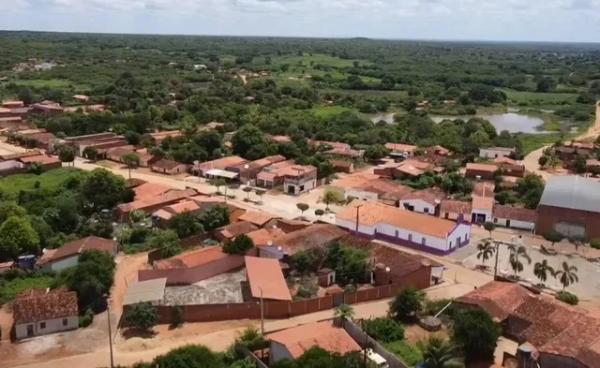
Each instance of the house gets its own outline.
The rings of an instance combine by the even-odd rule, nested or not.
[[[336,214],[336,224],[341,227],[371,238],[380,238],[392,242],[400,243],[417,249],[446,254],[469,243],[471,226],[461,221],[456,222],[402,209],[371,201],[367,202],[355,201]]]
[[[174,175],[187,172],[187,166],[186,164],[171,160],[165,159],[161,159],[153,163],[152,163],[150,167],[153,172],[156,172],[169,175]]]
[[[256,183],[257,186],[265,188],[273,188],[276,186],[283,185],[284,175],[288,167],[295,165],[295,162],[292,160],[288,160],[280,162],[270,165],[257,174]]]
[[[264,337],[270,342],[270,365],[274,364],[284,359],[289,359],[293,360],[298,358],[313,347],[319,347],[331,353],[342,355],[361,351],[361,347],[343,328],[335,326],[332,321],[323,321],[298,326],[268,334]]]
[[[181,136],[184,134],[179,130],[172,130],[170,131],[165,131],[150,133],[147,135],[158,145],[159,145],[167,138],[176,138]]]
[[[81,103],[86,103],[90,101],[90,97],[86,95],[78,94],[77,94],[73,96],[73,99]]]
[[[58,157],[56,156],[44,154],[37,154],[39,155],[25,156],[18,159],[28,167],[35,163],[40,164],[42,171],[46,171],[62,167],[62,163]]]
[[[143,281],[166,278],[166,285],[179,285],[192,284],[225,273],[240,269],[244,266],[244,257],[239,255],[230,255],[224,252],[221,246],[210,246],[182,253],[173,257],[155,261],[151,269],[142,269],[138,271],[138,281]]]
[[[499,157],[493,160],[493,164],[496,165],[503,175],[517,177],[523,177],[525,174],[525,168],[524,164],[520,161],[514,160],[508,157]]]
[[[594,175],[599,175],[600,173],[600,160],[594,159],[590,159],[586,160],[586,171]]]
[[[353,198],[364,200],[378,200],[387,194],[394,193],[399,193],[401,192],[406,194],[412,191],[412,189],[408,187],[389,180],[377,178],[378,179],[370,179],[366,178],[365,180],[358,180],[354,182],[348,182],[351,186],[344,188],[344,199]],[[344,181],[340,181],[336,186],[344,185]]]
[[[495,195],[495,183],[492,181],[476,181],[474,184],[473,190],[472,194],[475,196],[486,197],[494,197]]]
[[[192,199],[187,199],[181,201],[174,204],[168,205],[152,213],[152,218],[159,226],[166,227],[172,218],[176,216],[184,213],[197,214],[201,212],[201,208],[199,204]]]
[[[262,257],[276,258],[281,260],[293,255],[300,251],[306,250],[312,248],[320,248],[325,247],[347,235],[347,232],[334,225],[328,224],[313,224],[313,225],[279,236],[273,239],[272,245],[264,246],[259,248],[259,255]]]
[[[110,160],[115,162],[122,163],[122,158],[124,155],[131,154],[135,153],[135,147],[131,145],[124,145],[126,146],[122,146],[110,148],[106,150],[106,158]]]
[[[129,285],[123,300],[123,307],[125,308],[140,303],[149,303],[154,306],[163,304],[167,279],[168,278],[159,278],[135,282]]]
[[[118,221],[127,221],[130,213],[134,211],[142,211],[149,215],[153,212],[165,206],[178,202],[183,199],[194,196],[198,194],[196,190],[190,188],[183,190],[170,190],[159,195],[152,197],[137,199],[132,202],[127,203],[123,203],[117,206],[115,210],[115,216]]]
[[[331,163],[333,167],[335,172],[352,173],[354,172],[354,163],[350,161],[340,160],[331,160]]]
[[[257,175],[266,167],[279,162],[285,161],[285,157],[280,155],[272,155],[274,156],[269,156],[253,161],[249,162],[245,162],[233,165],[228,166],[224,169],[238,174],[238,178],[241,183],[248,185],[255,184]]]
[[[135,194],[134,198],[137,202],[137,200],[147,200],[152,199],[165,193],[173,189],[167,186],[157,183],[145,182],[133,188]]]
[[[500,157],[508,157],[515,154],[515,152],[516,152],[514,148],[500,147],[490,147],[488,148],[480,148],[479,155],[479,157],[487,159],[494,159]]]
[[[264,227],[273,220],[277,218],[277,216],[263,211],[258,211],[248,210],[237,219],[240,221],[244,221],[249,222],[260,228]]]
[[[397,143],[386,143],[384,147],[390,151],[390,157],[401,159],[405,159],[414,156],[418,148],[414,145],[405,144]]]
[[[19,295],[12,303],[15,337],[19,340],[36,336],[76,329],[79,327],[78,305],[77,293],[73,291],[66,291],[62,289],[55,290],[35,289],[30,289]]]
[[[117,243],[111,239],[107,239],[94,236],[89,236],[84,238],[68,242],[56,249],[47,250],[42,257],[38,261],[36,265],[46,271],[59,272],[63,270],[77,265],[81,254],[86,251],[95,250],[105,252],[114,257],[117,253]]]
[[[204,177],[209,177],[211,176],[207,173],[212,170],[219,170],[224,171],[228,167],[245,164],[249,162],[248,161],[238,156],[229,156],[221,158],[215,160],[203,162],[203,163],[194,164],[192,168],[192,173],[197,176]]]
[[[408,159],[399,163],[393,162],[389,162],[374,168],[373,173],[382,177],[397,179],[416,178],[428,171],[434,171],[437,169],[430,163],[414,159]]]
[[[517,283],[493,281],[476,289],[457,299],[456,303],[465,307],[482,309],[489,313],[496,322],[500,323],[503,335],[519,344],[527,346],[527,350],[536,353],[525,357],[528,361],[525,366],[545,368],[588,368],[597,367],[600,356],[600,318],[584,309],[561,302],[550,296],[541,294],[537,295]]]
[[[440,208],[439,213],[440,217],[445,219],[457,221],[460,219],[462,219],[466,221],[471,219],[472,210],[470,202],[461,201],[455,200],[449,200],[445,199],[440,202]]]
[[[6,100],[8,101],[3,101],[1,105],[3,108],[10,109],[26,107],[23,101],[17,100]]]
[[[36,113],[52,115],[58,114],[62,113],[64,109],[63,108],[59,103],[51,101],[43,101],[41,102],[32,104],[31,106],[32,110]]]
[[[441,200],[439,196],[430,191],[424,190],[420,190],[418,191],[413,191],[406,194],[400,199],[398,206],[407,210],[437,216]]]
[[[214,238],[221,242],[226,242],[230,241],[234,239],[240,235],[249,233],[258,229],[258,227],[253,224],[249,222],[243,221],[239,221],[234,223],[229,224],[214,230]]]
[[[284,235],[285,233],[283,230],[276,226],[267,228],[263,228],[244,234],[252,240],[255,247],[259,248],[263,247],[272,246],[277,238]]]
[[[600,238],[600,182],[594,179],[577,176],[555,176],[550,177],[547,182],[537,210],[538,214],[536,225],[536,234],[546,234],[553,230],[557,231],[567,237],[585,239]]]
[[[474,223],[481,224],[492,221],[493,217],[494,197],[485,197],[473,195],[472,197],[471,210],[471,222]]]
[[[15,160],[8,160],[6,161],[0,161],[0,177],[8,176],[16,174],[23,173],[27,171],[26,165],[23,163],[19,161]]]
[[[501,226],[525,230],[534,231],[537,218],[537,213],[535,210],[505,205],[495,204],[493,208],[493,221],[497,226]]]
[[[318,149],[327,154],[333,156],[343,157],[352,159],[356,159],[360,158],[364,156],[364,150],[360,150],[352,149],[350,145],[346,143],[329,141],[309,140],[309,144],[314,148]]]
[[[247,280],[250,290],[250,300],[292,301],[292,298],[281,268],[280,262],[275,259],[246,256],[245,261]]]
[[[302,193],[308,192],[317,186],[317,168],[311,165],[295,165],[287,167],[282,173],[283,175],[283,182],[284,192],[288,194],[298,195]]]
[[[465,173],[465,177],[473,179],[482,180],[480,179],[487,180],[493,180],[498,170],[498,166],[491,164],[471,163],[467,163]]]

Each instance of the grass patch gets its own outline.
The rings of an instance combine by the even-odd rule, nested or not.
[[[575,103],[578,95],[574,93],[546,93],[540,92],[518,91],[507,89],[501,89],[507,96],[510,101],[517,104],[548,105],[560,105],[564,104]]]
[[[0,281],[0,306],[15,299],[19,294],[28,289],[33,288],[48,288],[54,283],[54,278],[50,276],[30,276],[32,277],[17,278],[7,281]]]
[[[518,137],[522,145],[523,149],[523,154],[526,155],[531,152],[536,150],[546,145],[552,144],[560,138],[560,134],[556,133],[551,133],[547,134],[520,134]]]
[[[61,79],[28,79],[26,80],[15,80],[13,81],[16,85],[21,86],[34,88],[39,89],[39,88],[62,89],[79,89],[77,90],[89,89],[89,86],[83,85],[78,84],[69,80]]]
[[[410,344],[403,340],[397,341],[385,344],[387,350],[395,355],[401,360],[409,367],[414,367],[418,364],[423,362],[423,357],[421,352],[414,346]]]
[[[311,110],[318,118],[323,119],[329,119],[344,112],[352,112],[357,113],[357,110],[352,108],[341,106],[315,106]]]
[[[40,175],[28,174],[23,174],[15,175],[0,179],[0,192],[12,195],[16,195],[22,190],[30,190],[35,189],[37,183],[39,182],[39,189],[44,189],[52,191],[57,189],[64,183],[72,178],[76,178],[83,179],[88,173],[76,168],[58,168],[60,169],[51,170]]]
[[[278,65],[289,64],[290,67],[295,66],[310,68],[315,65],[326,65],[337,68],[353,67],[354,61],[358,61],[360,65],[371,65],[371,62],[364,60],[350,60],[323,54],[314,54],[310,55],[305,53],[301,56],[295,55],[286,55],[272,58],[272,64]]]

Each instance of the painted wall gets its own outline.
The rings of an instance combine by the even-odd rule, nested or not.
[[[483,158],[487,158],[491,159],[499,157],[506,157],[510,156],[510,152],[509,152],[502,150],[497,150],[481,148],[480,151],[479,156]]]
[[[70,257],[62,259],[58,261],[49,263],[42,268],[46,271],[48,271],[59,272],[65,269],[72,267],[77,266],[79,257],[79,255],[75,255]]]
[[[400,200],[399,207],[406,209],[405,205],[412,206],[414,207],[414,212],[424,213],[426,214],[435,215],[435,211],[436,207],[429,203],[420,199],[411,199],[409,200]]]
[[[53,333],[61,331],[76,329],[79,327],[79,320],[78,316],[72,316],[68,317],[29,323],[15,324],[15,335],[17,339],[23,339],[28,337],[27,332],[27,326],[32,325],[33,327],[33,336],[35,336]],[[42,329],[42,323],[45,323],[45,327]]]
[[[510,220],[510,228],[512,228],[533,231],[535,228],[535,223],[515,220]],[[509,219],[499,218],[494,218],[494,223],[499,226],[508,227],[507,224]]]

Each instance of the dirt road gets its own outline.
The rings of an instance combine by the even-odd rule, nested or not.
[[[537,150],[531,152],[524,158],[523,162],[527,171],[538,174],[545,180],[549,178],[553,173],[540,169],[538,162],[539,158],[543,155],[544,150],[550,146],[547,145]],[[595,122],[587,131],[576,138],[576,139],[581,140],[594,140],[600,136],[600,101],[598,101],[596,105],[596,118]]]

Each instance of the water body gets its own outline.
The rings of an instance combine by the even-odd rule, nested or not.
[[[484,115],[475,115],[489,121],[496,129],[499,132],[506,130],[512,133],[544,133],[544,131],[540,129],[544,122],[541,118],[513,112],[509,112],[505,113]],[[434,122],[438,123],[444,120],[453,120],[460,119],[467,120],[475,116],[430,116]]]
[[[384,121],[388,124],[393,124],[395,123],[394,119],[395,113],[379,113],[370,117],[370,118],[373,123],[377,123],[380,121]]]

